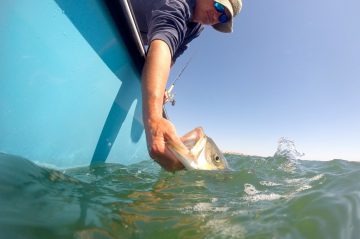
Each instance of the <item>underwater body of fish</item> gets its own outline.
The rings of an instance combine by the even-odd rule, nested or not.
[[[229,168],[228,164],[225,157],[213,140],[204,133],[203,129],[199,127],[195,129],[184,135],[181,139],[186,147],[185,149],[173,144],[169,144],[170,149],[181,162],[187,170],[228,170]]]

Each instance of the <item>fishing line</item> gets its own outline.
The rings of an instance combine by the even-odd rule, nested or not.
[[[171,93],[173,90],[177,81],[180,79],[182,74],[188,66],[192,60],[195,54],[196,53],[192,54],[188,61],[186,63],[184,67],[183,67],[178,75],[170,86],[165,92],[167,95],[168,100],[164,103],[163,108],[163,117],[167,119],[169,119],[168,115],[165,108],[165,104],[168,102],[171,102],[171,105],[174,106],[176,102],[175,97],[175,93],[173,94]]]
[[[176,102],[175,98],[175,94],[171,94],[171,93],[174,88],[176,83],[181,77],[181,76],[192,60],[195,54],[195,53],[191,55],[191,56],[184,66],[181,70],[180,72],[168,89],[167,88],[166,92],[168,96],[168,102],[171,102],[172,106],[174,106]]]
[[[189,59],[186,63],[184,67],[183,67],[178,75],[171,85],[167,91],[170,92],[174,87],[176,83],[181,77],[181,76],[192,60],[195,54],[195,52]]]

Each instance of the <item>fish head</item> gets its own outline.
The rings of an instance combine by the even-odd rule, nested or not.
[[[170,149],[179,160],[185,167],[186,169],[191,170],[195,169],[198,170],[225,170],[229,168],[226,159],[220,150],[215,143],[210,137],[206,136],[201,128],[196,128],[181,138],[188,150],[182,150],[174,145],[170,145]]]
[[[206,166],[211,170],[224,170],[229,169],[229,167],[226,159],[222,152],[220,150],[215,143],[211,138],[206,136],[206,142],[204,150],[204,157],[206,160],[208,165]]]

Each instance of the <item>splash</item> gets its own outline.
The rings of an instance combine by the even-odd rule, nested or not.
[[[278,145],[277,150],[274,155],[274,157],[284,157],[290,160],[291,161],[295,161],[299,159],[305,155],[305,153],[303,153],[297,150],[295,144],[296,143],[292,140],[287,139],[283,137],[281,137],[278,142]]]
[[[246,195],[244,198],[247,201],[255,202],[262,201],[270,201],[277,200],[283,198],[281,195],[274,193],[262,193],[262,192],[257,190],[253,185],[247,183],[245,184],[244,185],[244,191]]]

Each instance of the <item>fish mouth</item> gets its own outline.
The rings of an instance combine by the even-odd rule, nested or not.
[[[196,161],[196,160],[203,151],[204,153],[206,142],[207,142],[207,138],[205,135],[200,138],[197,141],[192,147],[188,148],[181,147],[181,146],[170,141],[168,142],[167,143],[169,147],[169,149],[178,155],[191,161]]]
[[[178,160],[184,165],[186,169],[207,170],[226,170],[229,168],[226,159],[221,152],[213,140],[204,133],[201,127],[200,127],[193,130],[181,137],[183,144],[179,144],[175,142],[171,141],[166,142],[167,147]],[[216,161],[214,157],[214,156],[216,156]]]
[[[175,142],[169,141],[168,140],[167,144],[170,150],[174,151],[181,155],[187,155],[189,152],[189,150],[188,150],[183,147],[179,145],[174,143]]]
[[[205,151],[205,147],[208,137],[204,135],[205,136],[201,137],[191,149],[190,151],[192,155],[194,155],[197,159],[198,157],[201,153],[201,151],[202,153],[204,149]]]

